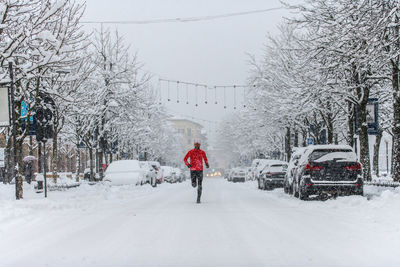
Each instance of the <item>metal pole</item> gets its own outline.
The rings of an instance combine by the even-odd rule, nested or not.
[[[9,62],[9,66],[10,80],[11,80],[10,84],[11,96],[11,103],[12,109],[11,113],[12,117],[12,121],[13,149],[13,176],[15,180],[15,186],[16,200],[20,199],[19,195],[19,190],[18,185],[19,181],[17,181],[17,175],[16,171],[17,165],[17,158],[16,131],[16,121],[15,106],[14,85],[13,64],[12,62]]]
[[[386,159],[387,171],[387,175],[389,175],[389,161],[388,146],[388,142],[387,140],[385,141],[386,147]]]
[[[44,139],[43,144],[43,163],[44,165],[43,170],[44,180],[44,184],[45,198],[47,198],[47,183],[46,170],[47,166],[46,149],[46,142]]]

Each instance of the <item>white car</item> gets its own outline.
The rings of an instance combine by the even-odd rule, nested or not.
[[[146,177],[146,171],[142,169],[140,165],[138,160],[120,160],[118,161],[113,161],[108,167],[105,173],[104,181],[110,182],[113,185],[127,185],[132,184],[137,185],[141,185],[147,182]]]
[[[160,163],[156,161],[148,161],[151,166],[155,169],[157,179],[157,183],[160,184],[162,183],[164,179],[163,178],[163,171],[162,171]]]
[[[173,167],[167,166],[161,166],[161,168],[163,171],[164,180],[165,182],[174,183],[177,181],[176,174],[176,172]]]
[[[146,183],[149,183],[151,186],[156,187],[157,185],[157,176],[156,171],[150,163],[151,162],[145,161],[139,161],[141,168],[145,171]]]

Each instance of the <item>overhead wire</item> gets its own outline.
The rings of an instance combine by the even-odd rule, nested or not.
[[[173,23],[181,23],[196,22],[212,20],[227,18],[232,17],[250,15],[259,13],[263,13],[277,10],[284,9],[282,5],[281,7],[276,7],[264,9],[260,9],[240,12],[225,13],[221,14],[200,16],[177,18],[162,18],[158,19],[138,20],[103,20],[97,21],[93,20],[81,21],[80,24],[150,24]]]

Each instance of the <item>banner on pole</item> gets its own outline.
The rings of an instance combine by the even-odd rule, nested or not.
[[[6,127],[10,126],[9,106],[9,100],[8,91],[8,87],[0,87],[0,127]]]

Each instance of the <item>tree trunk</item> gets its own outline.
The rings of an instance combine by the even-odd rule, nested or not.
[[[79,175],[81,172],[81,151],[79,149],[79,143],[78,146],[76,148],[76,155],[75,153],[76,157],[76,182],[79,182]]]
[[[89,151],[90,167],[90,179],[88,180],[93,181],[95,180],[95,176],[93,175],[95,175],[94,171],[95,165],[93,157],[93,151],[92,147],[89,147]]]
[[[393,110],[394,114],[393,125],[393,149],[392,153],[393,157],[392,166],[392,176],[394,181],[400,181],[400,99],[399,76],[400,71],[397,66],[393,66],[393,82],[392,80],[393,86]]]
[[[54,129],[53,137],[52,156],[52,175],[54,183],[57,183],[58,162],[58,141],[57,143],[58,134],[56,129]]]
[[[290,127],[287,127],[286,130],[287,130],[286,137],[286,144],[285,148],[286,152],[285,150],[287,156],[286,161],[289,161],[291,156],[291,145],[290,147],[291,141],[291,134]]]
[[[354,107],[353,103],[349,102],[348,103],[348,112],[347,123],[348,129],[347,142],[349,146],[354,147],[355,124],[355,120]],[[356,152],[357,154],[357,151]]]
[[[297,147],[299,146],[299,136],[297,128],[295,131],[294,140],[294,146]]]
[[[379,153],[381,141],[383,135],[383,131],[380,127],[376,136],[376,138],[374,146],[373,164],[373,170],[376,176],[379,177]]]
[[[367,114],[366,109],[368,98],[369,93],[364,93],[364,97],[359,106],[358,104],[358,120],[359,130],[360,152],[360,161],[363,167],[363,177],[365,181],[371,181],[371,169],[370,162],[369,147],[368,132],[368,128],[367,124],[366,117]],[[366,91],[370,89],[369,88],[364,90]]]

